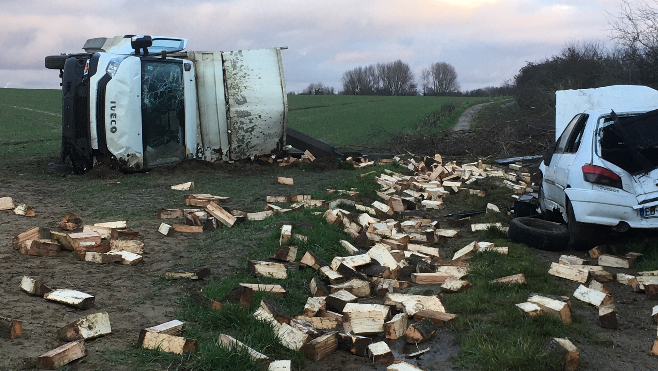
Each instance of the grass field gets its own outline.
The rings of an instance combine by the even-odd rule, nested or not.
[[[370,146],[374,142],[382,142],[390,139],[394,135],[401,132],[412,132],[430,115],[441,110],[444,105],[453,104],[454,109],[431,126],[431,131],[439,131],[454,126],[459,116],[467,108],[476,103],[484,101],[484,99],[453,97],[417,97],[357,96],[322,96],[294,95],[288,97],[289,109],[289,126],[337,147],[349,147]]]

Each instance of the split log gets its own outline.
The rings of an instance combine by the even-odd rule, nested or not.
[[[424,320],[410,325],[405,333],[405,342],[412,344],[417,344],[428,340],[432,338],[438,329],[438,327],[432,321]]]
[[[435,248],[422,245],[414,244],[408,244],[407,246],[407,250],[409,251],[418,252],[435,257],[440,258],[439,248]]]
[[[94,226],[110,228],[115,229],[126,229],[127,227],[127,222],[125,221],[115,221],[113,222],[109,222],[95,223],[93,224]]]
[[[273,300],[269,298],[263,298],[259,307],[259,310],[269,314],[269,316],[273,317],[278,323],[283,324],[283,323],[290,324],[291,320],[290,316]]]
[[[439,298],[435,296],[429,296],[393,293],[395,292],[386,294],[384,300],[384,304],[394,306],[399,310],[404,311],[408,316],[412,316],[418,312],[425,310],[428,310],[445,313],[445,309],[442,304]]]
[[[99,264],[108,264],[120,262],[122,260],[121,256],[113,254],[105,253],[91,252],[78,252],[78,258],[83,261],[91,262]]]
[[[195,280],[203,279],[211,275],[210,269],[206,267],[193,267],[178,266],[168,269],[165,273],[165,279],[176,279],[185,278]]]
[[[157,217],[160,219],[170,219],[182,217],[184,212],[183,209],[160,209],[157,213]]]
[[[424,370],[410,363],[403,361],[395,361],[393,364],[389,365],[386,369],[386,371],[422,371]],[[417,355],[414,355],[408,354],[407,357],[411,358]],[[421,354],[427,352],[425,351],[429,351],[430,348],[425,349]],[[417,351],[416,354],[418,353]]]
[[[590,276],[592,279],[602,283],[607,282],[613,281],[615,277],[612,273],[602,270],[599,270],[595,271],[590,271]]]
[[[634,267],[634,260],[626,257],[621,257],[613,255],[606,254],[602,254],[598,256],[598,265],[602,266],[618,268],[625,268],[629,269]]]
[[[87,340],[99,337],[111,333],[111,328],[109,316],[107,312],[96,313],[90,314],[64,326],[57,331],[58,338],[63,341],[73,341],[81,339]]]
[[[172,225],[167,224],[162,222],[158,229],[158,232],[166,236],[170,236],[174,230],[172,226]]]
[[[288,270],[284,264],[266,261],[248,260],[248,268],[249,272],[257,276],[273,278],[278,279],[286,279]]]
[[[321,281],[316,277],[313,277],[310,282],[309,285],[310,290],[313,295],[317,297],[325,297],[329,295],[331,293],[327,286]]]
[[[96,245],[101,244],[101,237],[99,233],[93,232],[80,232],[76,233],[70,233],[66,236],[74,250],[79,250],[84,247],[84,242],[92,243]]]
[[[292,370],[291,361],[289,360],[278,360],[270,363],[268,367],[268,371],[290,371]]]
[[[513,275],[500,278],[492,280],[491,283],[498,283],[507,284],[505,283],[514,284],[526,284],[527,282],[523,273]]]
[[[12,197],[0,197],[0,211],[11,210],[15,208],[14,202]]]
[[[111,238],[111,234],[112,228],[100,226],[88,225],[84,225],[83,228],[82,232],[84,233],[89,232],[94,232],[98,233],[101,237],[103,239],[109,239]]]
[[[334,317],[317,317],[297,316],[296,319],[306,322],[310,323],[315,329],[320,330],[333,330],[337,328],[342,325],[342,319]]]
[[[589,287],[590,289],[599,291],[605,294],[611,295],[613,293],[601,283],[600,282],[595,280],[591,280],[590,283]]]
[[[468,275],[469,269],[468,267],[454,266],[440,266],[436,268],[435,273],[446,275],[455,278],[460,279]]]
[[[181,233],[203,233],[204,231],[203,226],[196,226],[180,224],[173,224],[172,223],[171,228],[174,232]]]
[[[342,333],[338,333],[338,349],[351,353],[358,356],[365,357],[367,356],[368,347],[372,342],[372,338],[368,337],[351,334]]]
[[[58,232],[54,231],[50,230],[51,239],[52,239],[60,243],[62,251],[63,250],[70,251],[74,250],[69,241],[66,233]]]
[[[293,178],[281,177],[277,177],[276,180],[277,183],[285,185],[294,185],[294,180]]]
[[[385,365],[393,363],[395,360],[394,356],[388,345],[383,341],[379,341],[381,342],[374,343],[367,346],[368,355],[372,360],[373,363],[378,364],[385,364]]]
[[[383,266],[387,267],[391,271],[395,271],[398,267],[397,262],[390,253],[385,245],[381,244],[377,244],[366,253],[371,257],[371,259],[376,261]]]
[[[219,334],[218,345],[226,349],[241,349],[246,350],[252,359],[254,361],[263,365],[269,362],[269,358],[263,354],[249,347],[241,342],[230,336],[222,334]]]
[[[296,259],[298,248],[295,246],[284,246],[286,247],[279,248],[275,254],[271,259],[277,260],[281,261],[294,262]]]
[[[311,338],[308,334],[290,325],[283,323],[278,327],[278,331],[275,333],[280,340],[283,346],[287,348],[295,351],[299,351]]]
[[[618,329],[617,312],[616,308],[614,304],[606,304],[608,305],[603,305],[599,307],[599,318],[600,324],[602,328],[611,329]]]
[[[374,201],[371,205],[376,211],[377,213],[382,215],[385,216],[392,216],[394,213],[393,209],[387,205],[383,203],[378,201]]]
[[[330,332],[315,339],[305,344],[303,348],[303,352],[305,356],[309,359],[313,361],[318,361],[323,359],[330,354],[336,351],[338,347],[338,338],[336,332]]]
[[[443,274],[437,273],[412,273],[411,276],[411,282],[416,284],[420,284],[439,285],[444,283],[449,278],[451,278],[451,276]]]
[[[643,284],[648,301],[649,300],[658,300],[658,280],[654,279],[653,279]]]
[[[577,282],[584,283],[588,281],[589,275],[589,271],[573,267],[566,265],[555,263],[551,263],[551,266],[548,272],[551,275],[562,278],[570,280]]]
[[[194,182],[187,182],[179,184],[175,185],[172,185],[171,188],[173,190],[185,191],[190,190],[194,188]]]
[[[568,303],[563,301],[554,299],[544,296],[533,294],[532,293],[528,300],[528,302],[534,303],[542,309],[542,312],[556,317],[561,319],[563,323],[568,324],[572,323],[571,311],[570,307]]]
[[[41,369],[54,370],[60,369],[63,366],[86,355],[86,350],[84,340],[78,340],[63,345],[41,355],[37,359],[37,368]]]
[[[474,241],[456,252],[453,257],[453,260],[457,260],[462,259],[462,260],[467,259],[473,256],[477,251],[479,247],[476,241]]]
[[[390,309],[387,305],[373,304],[369,304],[347,303],[344,307],[343,312],[352,330],[351,333],[362,335],[372,335],[384,332],[384,324],[390,313]]]
[[[140,334],[140,343],[143,348],[148,349],[158,349],[164,352],[178,354],[182,354],[192,352],[197,352],[198,347],[197,340],[161,333],[144,330],[142,330],[143,334]]]
[[[657,305],[652,308],[652,318],[654,322],[654,323],[658,324],[658,305]]]
[[[417,321],[421,321],[427,319],[436,325],[442,327],[446,326],[459,316],[454,314],[447,313],[429,310],[422,310],[417,312],[413,314],[413,319]]]
[[[515,304],[522,312],[530,316],[536,316],[543,313],[541,307],[540,307],[536,304],[529,302],[525,302],[523,303]]]
[[[328,265],[325,261],[317,257],[312,253],[309,251],[307,251],[300,261],[300,263],[318,270],[322,267]]]
[[[593,305],[598,308],[603,305],[611,304],[615,301],[611,296],[599,291],[588,288],[581,284],[574,293],[573,296],[578,299],[589,304]]]
[[[4,317],[0,317],[0,337],[12,339],[19,338],[22,334],[22,321]]]
[[[143,258],[141,255],[125,251],[111,251],[105,254],[109,255],[113,255],[121,257],[120,258],[119,262],[124,265],[135,265],[139,264],[143,262]]]
[[[14,210],[14,214],[28,217],[32,217],[36,216],[36,214],[32,208],[26,204],[18,204]]]
[[[485,231],[489,229],[490,228],[502,229],[502,223],[498,222],[499,223],[479,223],[471,224],[471,231],[474,232],[481,231]]]
[[[220,206],[214,202],[210,202],[209,204],[205,206],[205,210],[216,219],[220,221],[220,222],[228,227],[232,227],[236,221],[236,217],[229,213]]]
[[[408,316],[403,313],[397,313],[392,319],[385,323],[384,328],[385,335],[387,339],[393,339],[393,340],[401,338],[405,333],[407,329],[408,325]]]
[[[635,292],[637,292],[641,291],[640,286],[638,279],[634,276],[622,273],[618,273],[617,272],[616,277],[617,282],[622,283],[620,284],[631,286]]]
[[[235,303],[239,303],[242,305],[250,305],[253,301],[253,292],[268,292],[280,298],[285,298],[287,294],[286,290],[282,286],[278,285],[257,284],[239,283],[227,296],[228,300]]]
[[[26,254],[36,256],[57,256],[61,249],[61,245],[57,241],[48,239],[37,239],[32,241],[28,244],[23,244],[20,248],[21,254]]]
[[[281,227],[280,241],[279,242],[280,246],[284,245],[286,243],[291,239],[292,235],[292,225],[286,224]]]
[[[110,247],[111,251],[124,251],[133,253],[138,254],[144,254],[144,243],[140,241],[136,240],[110,240]]]
[[[474,286],[468,281],[452,277],[448,277],[445,281],[441,286],[441,289],[446,292],[459,293],[465,291],[469,289]]]
[[[191,194],[186,196],[185,201],[185,205],[190,206],[196,206],[203,207],[207,206],[211,202],[217,203],[224,202],[230,202],[230,197],[216,196],[209,194]]]
[[[572,255],[561,255],[558,261],[559,264],[570,265],[584,265],[588,264],[588,260],[582,259]]]
[[[607,249],[605,245],[601,245],[603,246],[598,246],[593,248],[588,251],[589,256],[594,259],[597,259],[600,255],[605,253]]]
[[[352,279],[352,280],[339,284],[329,286],[332,294],[341,290],[345,290],[358,297],[371,297],[370,283],[359,279]]]
[[[47,293],[43,295],[45,299],[68,305],[74,307],[81,309],[88,309],[94,306],[95,297],[91,295],[75,290],[64,289],[58,289]]]
[[[578,369],[579,365],[579,356],[580,352],[573,344],[573,343],[566,338],[552,338],[550,341],[548,346],[549,352],[555,352],[559,354],[562,358],[564,362],[566,371],[574,371]]]
[[[30,294],[43,297],[46,294],[52,291],[52,290],[42,283],[36,279],[32,277],[27,276],[23,276],[20,286],[22,289]]]
[[[41,238],[40,229],[39,227],[35,227],[19,234],[13,237],[12,243],[14,249],[19,249],[23,246],[31,243],[31,241]]]
[[[332,284],[336,284],[344,282],[348,279],[347,278],[337,272],[332,270],[329,266],[324,266],[320,268],[320,273],[324,276],[328,278]]]
[[[246,219],[250,221],[260,221],[265,220],[265,219],[274,215],[274,212],[270,210],[266,211],[256,212],[246,214]]]
[[[352,268],[354,268],[368,264],[372,261],[371,256],[367,254],[358,254],[360,255],[355,255],[344,257],[335,257],[331,262],[330,266],[333,270],[337,270],[341,263],[342,263]]]
[[[333,293],[326,297],[326,304],[328,308],[332,308],[339,312],[343,313],[343,310],[347,304],[356,301],[357,297],[345,290],[342,290],[337,292]]]
[[[215,300],[210,298],[201,292],[194,290],[190,291],[190,297],[191,301],[200,306],[205,307],[212,311],[218,311],[222,309],[222,304]]]

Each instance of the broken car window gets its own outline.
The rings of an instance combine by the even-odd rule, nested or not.
[[[185,120],[183,74],[183,65],[179,62],[173,62],[144,59],[142,63],[142,111],[143,139],[146,165],[150,167],[183,160],[185,156],[184,136]]]
[[[599,130],[599,142],[602,158],[616,165],[632,174],[638,173],[646,170],[633,155],[633,150],[637,149],[642,158],[646,159],[651,169],[658,167],[658,110],[648,112],[640,115],[624,116],[618,118],[625,133],[632,142],[631,145],[635,148],[630,148],[624,141],[623,136],[615,126],[612,118],[606,117],[600,125]]]

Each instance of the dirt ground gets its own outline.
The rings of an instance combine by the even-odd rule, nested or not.
[[[0,270],[3,278],[0,283],[0,316],[22,319],[23,323],[23,336],[13,340],[0,338],[0,370],[35,369],[36,357],[62,344],[57,340],[56,329],[83,316],[100,310],[109,312],[113,334],[87,342],[88,355],[81,360],[70,365],[69,370],[130,370],[129,366],[106,366],[103,351],[124,349],[127,345],[136,342],[140,329],[171,320],[176,309],[176,300],[192,288],[205,283],[182,280],[168,282],[161,278],[173,262],[197,258],[223,262],[213,265],[212,275],[221,277],[234,271],[239,266],[241,257],[229,252],[208,257],[187,248],[195,237],[179,234],[163,239],[156,231],[160,222],[154,217],[130,227],[140,233],[150,252],[145,255],[146,263],[138,266],[104,265],[82,262],[69,252],[56,257],[39,257],[22,255],[12,248],[12,237],[35,226],[48,226],[54,229],[65,212],[72,211],[63,195],[72,191],[64,186],[57,175],[45,177],[38,183],[22,178],[21,173],[27,169],[8,166],[0,168],[0,195],[10,195],[17,200],[28,200],[38,215],[33,218],[17,216],[8,211],[0,212]],[[658,370],[658,358],[647,353],[656,337],[656,328],[651,319],[651,308],[658,303],[647,300],[645,295],[632,292],[629,287],[612,282],[606,285],[612,290],[619,313],[619,330],[602,330],[598,324],[598,311],[573,299],[573,315],[579,318],[596,334],[602,338],[611,340],[611,344],[596,344],[586,335],[572,340],[581,351],[581,370]],[[51,287],[76,289],[96,296],[95,307],[88,310],[78,310],[26,294],[19,287],[23,275],[36,276]],[[452,359],[458,352],[454,334],[442,327],[434,339],[426,345],[431,347],[431,352],[412,362],[427,370],[450,370],[455,368]],[[306,370],[383,370],[364,359],[338,351],[320,362],[307,364]],[[560,253],[536,251],[537,256],[547,264],[558,260]],[[390,344],[398,357],[413,350],[398,343]],[[231,172],[231,169],[207,169],[197,168],[193,171]],[[466,227],[465,222],[445,222],[447,227]],[[87,222],[100,222],[82,213],[81,218]],[[190,172],[185,166],[170,170],[172,172]],[[130,207],[130,201],[125,199],[119,207]],[[575,290],[578,284],[568,282],[569,287]],[[585,253],[574,253],[583,258]]]

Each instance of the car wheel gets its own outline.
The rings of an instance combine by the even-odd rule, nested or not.
[[[584,251],[582,250],[587,250],[600,243],[604,239],[605,235],[601,227],[596,225],[585,223],[577,222],[572,207],[571,202],[567,200],[567,226],[569,234],[569,242],[568,244],[570,249]]]
[[[515,242],[519,242],[538,249],[552,251],[566,250],[569,242],[569,231],[563,225],[541,219],[530,217],[520,217],[511,220],[508,233],[509,237]]]
[[[48,69],[55,69],[59,70],[64,69],[65,63],[69,56],[65,55],[53,55],[51,56],[46,56],[45,59],[45,67]]]

